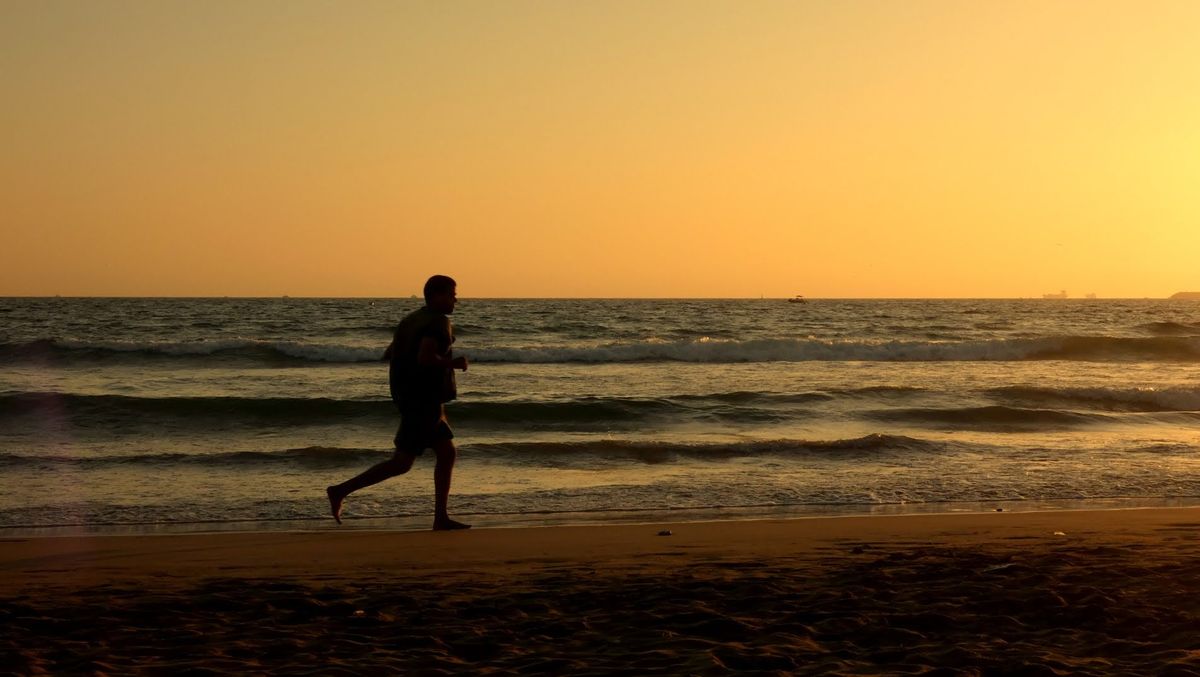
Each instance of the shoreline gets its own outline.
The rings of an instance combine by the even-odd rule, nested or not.
[[[676,524],[819,519],[850,517],[899,517],[921,515],[962,515],[966,514],[1134,510],[1200,507],[1200,497],[1174,497],[1167,498],[1054,499],[1006,500],[840,506],[803,504],[788,506],[742,506],[722,508],[695,508],[506,513],[458,513],[454,514],[481,529],[505,529],[652,524]],[[344,524],[338,525],[327,515],[308,518],[252,519],[98,524],[32,525],[0,527],[0,539],[162,535],[188,535],[238,533],[322,533],[342,531],[403,532],[427,530],[433,514],[376,517],[364,516],[343,516]]]

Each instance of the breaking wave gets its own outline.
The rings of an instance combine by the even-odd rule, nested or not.
[[[624,343],[593,347],[493,348],[466,352],[476,361],[489,362],[557,363],[564,362],[646,362],[659,361],[708,362],[891,361],[902,362],[1066,360],[1092,361],[1200,361],[1200,338],[1162,337],[1148,338],[1096,337],[1056,337],[1050,338],[962,341],[828,341],[813,339],[761,339],[742,341],[707,340]]]
[[[1200,324],[1194,323],[1163,321],[1157,321],[1138,325],[1137,329],[1156,336],[1193,336],[1200,335]]]
[[[651,340],[613,343],[597,346],[463,347],[461,352],[476,362],[507,363],[609,363],[658,362],[731,363],[752,362],[861,361],[927,362],[1061,360],[1089,361],[1200,362],[1200,336],[1111,337],[1101,336],[1058,337],[956,341],[863,341],[804,339],[768,339],[730,340],[706,338],[683,340]],[[214,364],[229,361],[270,366],[304,363],[360,363],[380,361],[384,345],[369,347],[334,344],[248,340],[177,342],[83,342],[44,339],[30,342],[0,344],[0,363],[119,361],[176,359],[203,360]]]
[[[1040,406],[1083,406],[1101,410],[1147,412],[1194,411],[1200,410],[1200,387],[1140,388],[1073,387],[1054,388],[1026,386],[1008,386],[991,389],[988,393],[1003,401],[1034,404]]]
[[[872,420],[926,427],[963,429],[1000,432],[1029,432],[1062,430],[1094,425],[1139,424],[1196,425],[1200,420],[1200,412],[1164,410],[1138,411],[1125,413],[1063,410],[992,405],[954,408],[907,408],[880,410],[864,412],[864,417]]]
[[[241,425],[348,423],[357,420],[396,421],[396,409],[390,400],[344,400],[320,398],[169,397],[160,398],[119,395],[89,395],[38,392],[0,395],[0,420],[72,420],[118,426],[124,424],[145,425],[167,420],[186,426]],[[656,418],[670,420],[725,420],[768,422],[804,416],[803,403],[833,399],[832,395],[820,393],[781,394],[738,392],[654,398],[588,397],[565,400],[463,401],[449,404],[455,423],[486,423],[493,426],[511,425],[545,427],[630,425]]]
[[[115,341],[107,342],[92,342],[52,339],[42,339],[36,341],[0,344],[0,363],[90,362],[94,361],[107,362],[177,359],[202,360],[216,362],[260,363],[266,366],[309,362],[340,363],[373,362],[381,359],[384,347],[367,347],[332,344],[235,339],[206,341],[160,342]]]
[[[569,462],[573,458],[585,457],[635,461],[650,464],[668,462],[676,458],[717,458],[815,454],[840,454],[883,451],[912,452],[934,452],[947,448],[947,443],[929,441],[900,435],[872,434],[857,438],[829,440],[785,440],[713,443],[677,443],[606,440],[575,442],[524,442],[466,445],[460,448],[464,453],[503,456],[516,460]],[[287,465],[319,468],[363,465],[379,461],[389,456],[392,450],[330,447],[307,447],[275,451],[241,451],[210,453],[151,453],[107,456],[31,455],[0,453],[0,467],[72,465],[81,466],[169,465],[190,465],[212,467],[237,467],[255,464]]]
[[[1032,409],[1003,406],[984,406],[980,407],[945,408],[911,408],[880,410],[867,413],[869,417],[878,420],[894,422],[949,425],[986,430],[997,429],[1051,429],[1109,422],[1116,419],[1102,414],[1042,409]]]

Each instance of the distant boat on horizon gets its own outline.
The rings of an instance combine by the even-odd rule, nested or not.
[[[787,303],[792,303],[805,304],[809,301],[801,295],[797,295],[797,296],[787,299]]]
[[[1064,290],[1060,290],[1060,293],[1051,293],[1043,294],[1043,299],[1067,299],[1069,294]]]

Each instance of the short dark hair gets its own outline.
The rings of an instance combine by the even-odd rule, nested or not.
[[[434,275],[429,278],[424,286],[423,293],[426,303],[429,303],[433,295],[443,293],[447,293],[453,291],[457,285],[455,280],[449,276],[441,275]]]

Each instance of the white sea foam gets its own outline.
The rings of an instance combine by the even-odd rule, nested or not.
[[[1141,338],[1097,336],[1069,336],[958,341],[876,340],[826,340],[810,338],[730,340],[726,339],[664,340],[654,339],[586,345],[463,346],[461,353],[478,362],[541,363],[617,363],[671,361],[707,363],[835,361],[883,361],[906,362],[1063,360],[1086,361],[1164,361],[1187,362],[1200,361],[1200,337],[1163,337]],[[203,356],[264,361],[299,360],[340,363],[378,361],[383,347],[322,342],[274,341],[242,338],[177,342],[55,340],[3,345],[0,355],[6,361],[26,359],[47,352],[61,352],[78,359],[114,357],[182,357]]]
[[[836,341],[813,339],[760,339],[743,341],[706,339],[691,341],[653,341],[610,344],[592,347],[561,347],[557,346],[477,349],[469,352],[473,360],[485,362],[521,362],[526,363],[675,361],[717,363],[721,362],[816,361],[986,361],[1065,360],[1117,361],[1200,360],[1200,338],[1178,338],[1057,337],[1053,338],[961,341]]]
[[[382,347],[368,347],[326,343],[309,343],[290,341],[273,341],[250,339],[221,339],[215,340],[172,342],[136,341],[101,341],[55,340],[51,345],[72,351],[110,353],[158,355],[179,357],[217,355],[252,358],[294,358],[313,361],[334,362],[359,362],[380,360]]]

